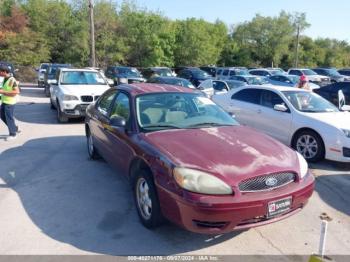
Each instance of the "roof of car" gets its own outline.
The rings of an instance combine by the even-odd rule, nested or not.
[[[165,84],[142,83],[135,83],[133,84],[124,84],[117,86],[117,89],[122,90],[124,90],[128,92],[132,95],[134,96],[142,94],[153,93],[164,93],[168,92],[187,93],[196,93],[196,91],[189,88],[185,88],[183,87]]]
[[[273,85],[248,85],[241,87],[241,89],[254,88],[260,89],[271,90],[271,91],[276,90],[281,92],[286,91],[307,91],[303,89],[299,89],[295,87],[281,86]]]

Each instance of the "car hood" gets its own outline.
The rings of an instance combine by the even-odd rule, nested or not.
[[[63,92],[63,93],[68,94],[79,96],[82,95],[100,95],[110,88],[110,86],[106,85],[61,85],[60,87]]]
[[[314,120],[329,124],[329,125],[334,126],[340,129],[345,129],[350,130],[350,113],[348,112],[330,112],[328,113],[307,113],[307,116],[314,119]]]
[[[277,172],[288,171],[299,173],[299,165],[297,157],[294,151],[277,141],[252,129],[241,126],[222,127],[195,129],[168,130],[149,133],[144,134],[146,141],[166,155],[177,166],[191,168],[211,173],[221,178],[232,185],[241,180],[254,176]]]

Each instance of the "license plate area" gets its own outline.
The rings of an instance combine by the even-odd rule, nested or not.
[[[288,198],[281,199],[273,201],[268,203],[267,212],[267,218],[271,218],[287,212],[291,209],[292,203],[292,197],[288,197]]]

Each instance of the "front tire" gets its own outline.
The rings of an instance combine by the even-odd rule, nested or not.
[[[63,114],[60,108],[60,105],[58,101],[57,102],[57,119],[59,123],[67,123],[69,119]]]
[[[163,218],[161,213],[160,206],[157,194],[155,185],[152,177],[150,173],[144,170],[140,170],[136,176],[134,180],[134,196],[136,204],[137,211],[140,219],[142,223],[145,227],[150,229],[155,228],[161,225]]]
[[[93,138],[91,134],[90,130],[88,130],[86,135],[87,139],[87,144],[88,154],[90,158],[90,159],[95,160],[99,159],[100,157],[95,147],[93,142]]]
[[[292,147],[300,153],[307,161],[312,162],[317,162],[324,159],[325,155],[325,149],[324,144],[322,138],[315,132],[310,130],[306,130],[298,133],[294,139]]]

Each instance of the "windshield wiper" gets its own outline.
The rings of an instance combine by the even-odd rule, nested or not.
[[[155,125],[151,125],[143,126],[143,128],[166,128],[179,129],[183,129],[180,127],[175,125],[167,124],[153,124]]]
[[[208,126],[228,126],[231,124],[227,124],[212,122],[201,122],[203,123],[199,123],[188,126],[189,128],[193,127]]]

